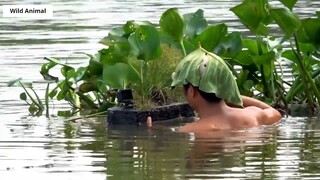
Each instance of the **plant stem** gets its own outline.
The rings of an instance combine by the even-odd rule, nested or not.
[[[49,83],[47,83],[47,87],[45,93],[45,100],[46,114],[47,119],[49,116]]]
[[[300,80],[301,76],[300,73],[297,79],[291,87],[286,97],[286,101],[288,102],[292,100],[295,95],[296,97],[296,94],[302,90],[304,84],[300,82],[302,81]],[[320,70],[318,70],[314,72],[311,76],[312,79],[319,75],[320,74]]]
[[[297,50],[295,51],[292,45],[292,50],[295,55],[297,59],[297,63],[301,76],[301,78],[303,82],[305,89],[304,89],[308,100],[308,104],[310,109],[312,108],[314,103],[310,92],[308,89],[308,85],[305,75],[306,77],[306,72],[304,71],[304,67],[302,62],[301,61],[301,56],[300,51],[297,40],[294,35],[294,38],[296,45]]]
[[[310,84],[314,94],[316,97],[318,102],[319,108],[320,106],[320,94],[318,89],[315,84],[314,80],[312,79],[310,75],[307,71],[302,61],[303,57],[302,59],[302,56],[300,52],[300,49],[296,34],[294,34],[294,38],[297,49],[298,61],[298,62],[300,65],[302,69],[303,73],[306,77],[305,81],[309,81]]]
[[[100,112],[92,114],[79,117],[76,117],[65,120],[67,121],[73,121],[79,119],[83,119],[97,116],[103,114],[107,113],[107,111],[104,111]]]
[[[41,107],[37,102],[29,93],[22,83],[19,81],[20,84],[28,96],[35,105],[40,109]]]
[[[133,66],[131,65],[133,64],[128,63],[128,64],[137,74],[140,78],[140,86],[141,86],[140,88],[142,96],[142,102],[144,102],[144,82],[143,71],[143,67],[145,62],[143,61],[141,61],[142,65],[140,65],[140,72]]]
[[[289,108],[288,107],[288,103],[287,103],[284,95],[285,89],[283,86],[283,83],[281,79],[279,79],[278,75],[275,71],[274,75],[277,80],[276,81],[276,87],[278,90],[278,94],[280,95],[280,99],[281,99],[285,106],[285,110],[288,117]],[[277,81],[278,80],[280,81]]]
[[[33,88],[29,88],[32,90],[36,97],[40,106],[41,110],[45,109],[44,108],[43,104],[38,95]]]
[[[270,95],[268,85],[265,78],[264,70],[264,66],[262,65],[260,65],[261,76],[261,80],[264,87],[263,89],[264,93],[264,96],[269,97],[270,97]],[[261,42],[262,40],[261,36],[257,36],[257,40],[258,54],[259,56],[263,54]]]
[[[182,48],[184,56],[186,56],[186,51],[184,45],[183,40],[184,39],[180,40],[180,44]]]
[[[144,87],[144,79],[143,70],[145,63],[143,60],[140,70],[141,87],[142,99],[142,103],[144,103],[145,96]]]

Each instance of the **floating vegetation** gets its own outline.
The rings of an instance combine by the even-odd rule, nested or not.
[[[308,105],[311,114],[315,108],[320,108],[319,78],[320,52],[320,22],[319,11],[312,17],[301,19],[293,10],[296,1],[288,0],[280,0],[281,4],[275,7],[270,4],[268,0],[244,0],[242,3],[230,9],[251,32],[253,36],[243,36],[241,32],[229,32],[227,24],[209,24],[205,18],[203,10],[199,9],[195,12],[182,15],[177,8],[168,9],[162,15],[157,26],[147,21],[140,22],[132,20],[127,22],[123,25],[112,28],[107,36],[99,42],[107,46],[93,55],[83,53],[88,59],[88,66],[76,68],[56,57],[46,57],[40,72],[44,79],[56,83],[52,90],[47,87],[45,103],[42,103],[37,95],[31,96],[28,89],[34,92],[32,87],[26,87],[19,81],[25,92],[19,97],[26,102],[27,97],[31,102],[27,101],[30,106],[29,110],[33,116],[35,111],[30,109],[44,110],[48,108],[47,104],[50,99],[63,100],[67,101],[73,109],[82,110],[90,110],[94,113],[104,111],[113,106],[117,106],[116,91],[120,89],[132,88],[134,92],[135,101],[138,107],[143,108],[161,105],[179,101],[183,98],[183,93],[175,90],[170,91],[171,74],[179,61],[185,56],[197,49],[199,44],[207,51],[218,55],[224,60],[232,72],[241,94],[254,96],[268,103],[287,111],[290,105],[295,103]],[[282,79],[283,75],[276,68],[282,58],[291,63],[294,80],[291,84]],[[283,34],[273,35],[270,26],[276,24],[282,30]],[[50,73],[53,68],[60,68],[62,79]],[[285,42],[290,47],[284,47]],[[289,88],[284,88],[285,84]]]

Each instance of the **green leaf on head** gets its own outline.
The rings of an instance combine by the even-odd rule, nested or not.
[[[200,47],[200,48],[191,53],[181,60],[177,66],[175,71],[172,76],[173,80],[171,86],[175,86],[179,84],[186,84],[190,83],[194,86],[207,93],[215,93],[217,97],[225,100],[230,103],[237,105],[242,106],[242,101],[237,84],[233,75],[231,71],[223,59],[216,55],[211,53]]]

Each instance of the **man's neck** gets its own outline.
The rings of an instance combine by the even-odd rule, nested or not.
[[[215,103],[209,103],[204,101],[201,103],[199,103],[199,105],[196,109],[197,112],[200,119],[212,119],[212,117],[216,117],[221,115],[225,112],[228,107],[224,101],[224,100],[219,101],[221,102]]]

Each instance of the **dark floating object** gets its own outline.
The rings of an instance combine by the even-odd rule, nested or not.
[[[119,90],[116,95],[119,103],[125,108],[133,108],[133,99],[132,90],[130,89],[125,89],[123,90]]]
[[[186,103],[177,103],[158,107],[146,110],[139,110],[133,108],[133,100],[132,93],[130,89],[124,89],[126,90],[121,90],[117,93],[117,97],[119,102],[123,106],[117,107],[109,108],[107,114],[107,120],[108,124],[121,124],[128,125],[145,123],[148,116],[152,117],[152,121],[163,121],[177,118],[182,117],[190,117],[194,116],[194,112],[190,106]]]

